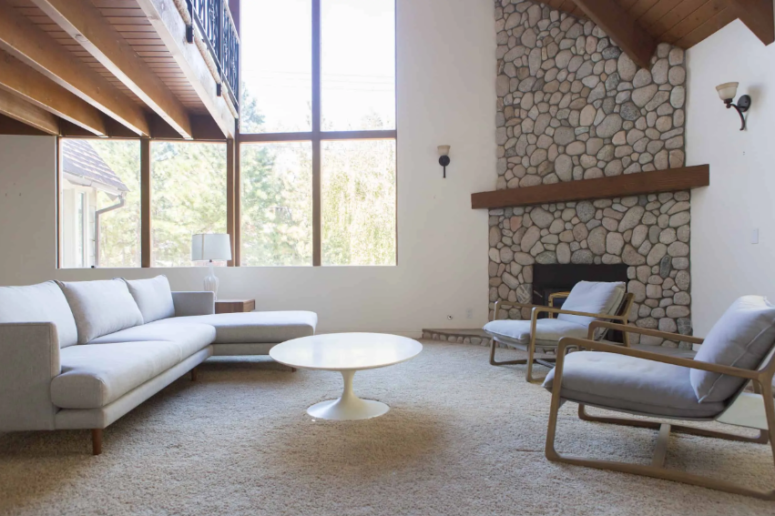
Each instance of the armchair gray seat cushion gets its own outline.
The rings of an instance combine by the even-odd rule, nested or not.
[[[176,325],[196,323],[210,325],[215,328],[215,344],[278,343],[297,338],[314,335],[317,322],[317,313],[305,311],[273,311],[266,312],[232,313],[170,318],[157,321],[148,325],[150,329],[165,325]]]
[[[51,398],[54,405],[64,409],[98,409],[106,406],[132,390],[151,380],[184,360],[181,344],[175,342],[165,341],[150,341],[92,345],[79,345],[63,349],[60,355],[62,373],[51,381]]]
[[[592,405],[618,409],[637,414],[695,418],[711,418],[724,411],[725,405],[720,402],[702,403],[698,401],[690,379],[690,369],[678,366],[606,352],[582,351],[568,354],[565,358],[563,369],[561,399]],[[543,385],[547,390],[552,391],[555,370],[553,369],[546,378]]]
[[[210,325],[197,323],[189,323],[184,325],[144,325],[123,330],[92,340],[88,344],[103,344],[108,345],[118,343],[137,342],[158,341],[173,342],[181,348],[181,359],[184,359],[209,345],[214,341],[216,332],[214,327]]]
[[[626,286],[624,282],[598,282],[580,281],[573,288],[562,306],[564,310],[597,314],[608,314],[615,315],[622,305],[626,292]],[[592,317],[565,314],[558,314],[558,319],[587,326],[596,319]]]
[[[587,326],[570,321],[559,319],[546,319],[536,320],[536,346],[544,348],[549,347],[556,348],[560,339],[566,337],[587,338]],[[527,346],[530,341],[531,320],[494,320],[485,325],[483,329],[488,332],[512,340],[521,345]]]

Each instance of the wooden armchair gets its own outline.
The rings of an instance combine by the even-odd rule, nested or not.
[[[549,460],[582,466],[636,474],[686,483],[775,501],[775,490],[759,491],[747,486],[664,467],[670,433],[675,432],[750,443],[769,444],[775,458],[775,409],[772,384],[775,371],[775,309],[762,299],[750,296],[738,300],[714,327],[705,339],[598,321],[590,324],[587,338],[562,338],[557,353],[556,366],[547,377],[544,386],[552,395],[545,453]],[[555,446],[558,412],[563,402],[577,402],[579,418],[586,421],[647,428],[659,431],[656,448],[650,465],[560,455]],[[594,332],[600,329],[612,329],[704,345],[694,359],[682,358],[593,341]],[[759,430],[759,435],[751,437],[661,421],[667,419],[702,422],[712,421]],[[587,405],[661,420],[591,416],[584,410]],[[590,351],[576,352],[566,356],[569,348],[582,348]],[[754,393],[743,391],[749,382],[753,382]]]
[[[535,359],[536,352],[543,353],[556,350],[560,340],[564,337],[585,338],[590,323],[596,320],[618,321],[626,324],[634,296],[625,292],[625,283],[587,282],[583,281],[574,286],[573,291],[553,294],[549,300],[551,306],[496,301],[491,321],[483,328],[492,337],[490,363],[495,366],[517,364],[527,364],[526,380],[533,383],[532,369],[534,363],[554,368],[554,359]],[[499,343],[507,346],[526,350],[529,358],[507,361],[495,361],[495,349]],[[498,315],[503,307],[527,308],[531,310],[531,320],[499,320]],[[562,308],[551,307],[558,296],[567,298]],[[596,337],[601,338],[607,330],[601,329]],[[539,314],[548,314],[547,318],[539,319]],[[625,346],[629,345],[625,334]]]

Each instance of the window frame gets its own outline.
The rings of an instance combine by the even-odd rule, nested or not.
[[[151,142],[149,138],[129,137],[101,137],[89,135],[73,134],[61,134],[56,137],[55,203],[56,219],[56,269],[61,270],[123,269],[132,269],[149,268],[143,260],[148,246],[143,232],[150,221],[150,204],[148,204],[149,211],[145,212],[145,198],[149,196],[144,169],[146,159],[151,157],[145,155],[146,149],[143,145],[143,141]],[[80,140],[136,142],[140,142],[140,192],[141,196],[140,211],[141,232],[140,237],[140,247],[141,261],[139,266],[127,267],[110,267],[94,266],[68,267],[64,265],[65,259],[64,252],[65,248],[64,221],[64,199],[63,195],[64,175],[64,153],[63,148],[65,140]],[[84,251],[84,256],[88,255]],[[150,237],[147,242],[150,243]]]
[[[83,139],[101,141],[136,141],[140,143],[140,220],[141,224],[140,239],[141,258],[139,267],[123,267],[119,269],[140,269],[153,268],[166,269],[170,267],[153,267],[152,246],[152,185],[151,142],[200,143],[226,144],[227,214],[227,232],[231,235],[232,256],[234,256],[236,238],[238,238],[235,223],[235,166],[237,161],[234,154],[236,147],[236,139],[199,139],[189,140],[165,137],[155,138],[133,137],[116,137],[104,138],[88,135],[61,135],[57,137],[57,166],[55,182],[56,192],[56,268],[69,270],[110,269],[115,267],[93,267],[73,268],[64,266],[63,191],[63,145],[65,140]],[[228,267],[234,266],[234,260],[227,262]],[[196,267],[189,267],[174,267],[180,269]]]
[[[152,245],[151,210],[152,196],[151,171],[151,141],[187,141],[205,143],[226,143],[227,203],[227,231],[231,237],[233,259],[227,263],[227,267],[241,267],[241,185],[240,162],[242,143],[310,142],[312,146],[313,260],[311,267],[322,267],[322,181],[321,168],[322,142],[334,140],[392,140],[396,141],[395,225],[396,237],[395,254],[396,258],[395,265],[382,265],[386,267],[398,266],[399,260],[398,217],[398,138],[397,115],[400,98],[397,93],[397,41],[394,40],[395,65],[394,76],[394,90],[396,117],[396,128],[392,130],[322,131],[322,108],[321,99],[322,81],[321,70],[322,0],[311,0],[312,7],[312,131],[288,133],[241,133],[239,121],[236,122],[235,138],[208,138],[189,140],[166,137],[113,136],[107,140],[140,141],[141,234],[140,238],[141,260],[139,269],[156,268],[152,264]],[[63,141],[67,139],[89,139],[105,141],[105,138],[80,133],[68,134],[62,133],[57,139],[57,165],[55,181],[56,223],[56,269],[64,269],[63,200],[62,192],[63,176]],[[398,2],[394,0],[394,32],[396,31]],[[361,265],[348,265],[342,267],[368,267]],[[274,266],[258,265],[250,267],[263,268]],[[73,270],[88,270],[87,267]],[[237,29],[241,31],[241,22]]]
[[[312,196],[313,254],[312,267],[322,267],[322,262],[322,142],[333,140],[396,140],[396,161],[398,154],[398,135],[396,119],[396,129],[390,130],[322,131],[322,79],[321,66],[322,54],[321,50],[322,24],[321,0],[312,0],[312,130],[303,132],[269,133],[242,133],[238,130],[236,156],[238,162],[241,157],[241,143],[312,142]],[[236,196],[235,215],[234,261],[236,266],[241,266],[241,242],[240,238],[241,224],[240,216],[241,196],[241,180],[238,163],[236,167],[234,192]],[[398,228],[398,170],[396,162],[396,183],[395,187],[396,203],[396,232]],[[396,114],[398,110],[397,79],[397,59],[394,74],[394,92]],[[397,1],[394,1],[394,33],[397,17]],[[396,234],[396,264],[398,264],[398,239]],[[397,53],[397,44],[394,39],[394,53]]]

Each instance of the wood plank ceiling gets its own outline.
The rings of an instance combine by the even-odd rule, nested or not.
[[[687,49],[697,44],[739,17],[766,45],[772,43],[775,38],[772,0],[593,0],[542,0],[542,3],[581,18],[592,19],[605,28],[596,18],[609,11],[618,11],[620,24],[624,15],[649,34],[655,43],[665,42]]]
[[[112,25],[180,101],[190,113],[204,115],[208,113],[206,108],[164,44],[146,16],[135,0],[92,0],[106,21]],[[14,8],[50,35],[65,48],[87,64],[139,105],[144,106],[143,102],[136,95],[111,73],[95,58],[30,0],[5,0]]]

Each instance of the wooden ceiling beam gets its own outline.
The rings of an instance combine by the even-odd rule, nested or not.
[[[34,4],[42,10],[60,27],[79,43],[111,73],[186,139],[193,138],[190,118],[184,106],[136,53],[121,35],[89,0],[32,0]]]
[[[72,93],[119,122],[138,135],[150,136],[145,110],[84,62],[73,55],[48,34],[8,5],[0,0],[0,46]]]
[[[184,75],[186,80],[192,87],[226,138],[234,138],[236,129],[235,118],[226,99],[225,85],[221,88],[223,92],[220,96],[217,90],[218,84],[200,51],[197,45],[189,44],[186,40],[186,26],[175,5],[171,0],[137,0],[138,5],[142,8],[152,25]]]
[[[0,89],[0,113],[8,117],[32,127],[50,135],[59,135],[59,122],[58,118],[47,111],[34,105],[7,91]]]
[[[577,6],[596,24],[640,67],[650,69],[651,59],[658,42],[630,15],[614,0],[574,0]]]
[[[73,123],[99,136],[107,136],[108,132],[101,112],[92,106],[9,54],[0,49],[0,87],[47,111]]]
[[[729,4],[736,12],[740,20],[767,46],[775,41],[775,19],[773,11],[773,0],[728,0]]]

